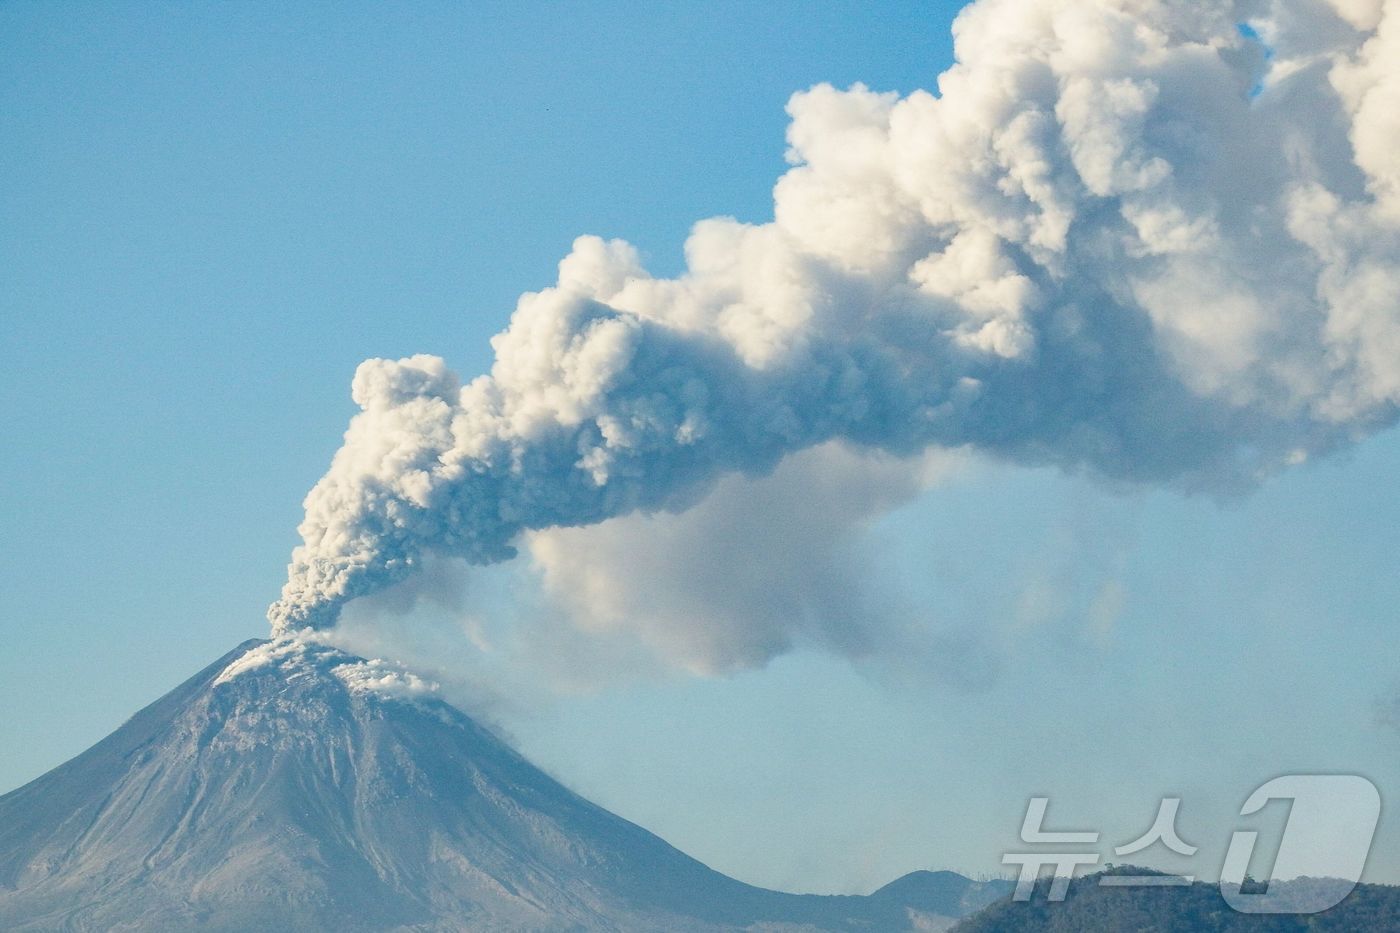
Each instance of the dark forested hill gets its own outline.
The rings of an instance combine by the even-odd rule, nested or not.
[[[1063,902],[1048,901],[1049,879],[1042,880],[1029,901],[1015,902],[1008,896],[955,926],[953,933],[1180,933],[1302,933],[1306,931],[1334,931],[1342,933],[1400,933],[1400,886],[1361,884],[1339,905],[1315,914],[1244,914],[1229,907],[1218,886],[1198,882],[1188,886],[1104,886],[1099,883],[1104,874],[1144,874],[1141,868],[1119,868],[1074,879]],[[1277,883],[1290,902],[1303,907],[1338,882],[1330,879],[1302,879]]]

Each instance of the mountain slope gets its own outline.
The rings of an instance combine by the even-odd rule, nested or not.
[[[915,873],[869,897],[798,896],[757,889],[713,871],[647,832],[569,792],[408,673],[316,644],[247,642],[153,704],[84,754],[0,799],[0,928],[16,930],[260,930],[282,928],[342,930],[493,930],[936,929],[1003,892],[948,873]]]

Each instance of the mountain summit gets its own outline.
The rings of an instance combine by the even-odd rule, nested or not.
[[[422,930],[936,930],[1005,892],[1003,883],[979,884],[951,873],[917,872],[867,897],[792,895],[751,887],[710,869],[639,827],[583,799],[540,771],[465,714],[438,698],[433,686],[400,669],[321,645],[285,640],[243,644],[144,710],[85,753],[0,799],[0,926],[8,930]]]

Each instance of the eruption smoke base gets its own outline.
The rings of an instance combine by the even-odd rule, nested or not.
[[[355,416],[326,476],[310,492],[286,587],[268,614],[276,633],[333,626],[343,603],[406,578],[432,553],[483,563],[509,559],[519,533],[694,503],[724,473],[764,474],[788,454],[831,440],[906,456],[933,446],[967,446],[999,457],[1190,489],[1242,490],[1274,471],[1392,424],[1400,397],[1400,16],[1400,0],[978,0],[954,23],[957,63],[938,79],[939,93],[885,94],[818,86],[788,103],[791,169],[775,185],[775,221],[754,226],[723,217],[698,222],[686,244],[687,272],[675,280],[650,278],[627,243],[582,237],[562,262],[557,286],[522,296],[489,373],[463,386],[438,357],[365,361],[354,376]]]

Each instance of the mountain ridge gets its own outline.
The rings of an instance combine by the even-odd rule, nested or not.
[[[1219,884],[1197,881],[1182,885],[1102,885],[1103,878],[1115,875],[1162,875],[1157,871],[1135,866],[1119,866],[1073,878],[1060,901],[1048,899],[1052,878],[1041,878],[1028,898],[1018,902],[1007,896],[964,919],[952,928],[953,933],[1210,933],[1400,933],[1400,886],[1367,883],[1355,884],[1333,878],[1304,878],[1248,884],[1257,893],[1278,891],[1294,913],[1243,913],[1229,906]],[[1350,892],[1337,904],[1338,886]]]

